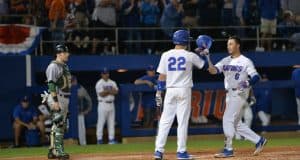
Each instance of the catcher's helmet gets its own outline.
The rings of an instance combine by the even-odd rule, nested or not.
[[[205,49],[210,49],[210,48],[212,45],[213,40],[210,36],[204,35],[199,35],[196,41],[197,47],[202,50]]]
[[[63,52],[69,52],[68,47],[63,44],[58,44],[55,46],[55,50],[56,54]]]
[[[188,45],[190,37],[190,35],[188,31],[186,30],[177,30],[177,31],[173,33],[173,39],[172,39],[174,44],[177,45]]]

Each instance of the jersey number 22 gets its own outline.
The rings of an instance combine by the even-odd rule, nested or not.
[[[176,60],[176,57],[170,57],[168,60],[169,64],[168,62],[168,71],[184,71],[186,70],[185,63],[186,65],[186,61],[185,57],[178,57]]]

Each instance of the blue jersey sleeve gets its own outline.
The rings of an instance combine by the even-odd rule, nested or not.
[[[20,118],[20,110],[19,106],[16,106],[14,109],[13,113],[13,117],[14,119],[19,118]]]
[[[139,80],[149,80],[149,76],[145,75],[141,77],[140,76]]]

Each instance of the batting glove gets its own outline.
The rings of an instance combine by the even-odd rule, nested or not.
[[[243,90],[244,89],[249,88],[250,85],[248,81],[241,81],[240,83],[239,81],[238,88],[239,90]]]
[[[41,94],[42,102],[43,104],[46,103],[49,96],[49,93],[47,91],[43,91],[45,92]]]
[[[156,100],[156,105],[157,107],[161,107],[162,105],[162,98],[161,93],[156,93],[155,102]]]
[[[201,56],[208,56],[209,54],[209,49],[206,49],[196,48],[195,51],[197,53]]]

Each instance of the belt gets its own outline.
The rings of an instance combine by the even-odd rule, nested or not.
[[[113,101],[105,101],[99,100],[98,102],[111,103],[113,103]]]

